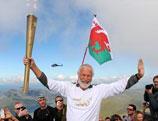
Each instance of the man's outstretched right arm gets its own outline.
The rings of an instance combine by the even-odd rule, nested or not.
[[[42,84],[48,88],[47,82],[47,78],[45,74],[39,69],[35,62],[33,58],[28,58],[24,57],[23,61],[24,65],[29,64],[30,64],[30,68],[34,73],[38,79]]]

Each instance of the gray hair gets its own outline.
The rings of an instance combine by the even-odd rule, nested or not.
[[[87,67],[91,69],[92,73],[92,77],[94,74],[93,67],[89,64],[82,64],[79,68],[77,73],[79,76],[81,69],[86,68],[87,68]]]

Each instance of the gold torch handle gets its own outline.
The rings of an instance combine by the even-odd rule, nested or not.
[[[34,15],[28,15],[27,18],[27,26],[26,41],[26,58],[28,58],[32,57],[32,52],[34,40],[36,27],[37,19]],[[27,93],[29,88],[29,83],[30,67],[30,63],[25,66],[24,80],[23,89],[23,93]]]

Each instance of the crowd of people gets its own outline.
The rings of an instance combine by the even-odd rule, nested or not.
[[[66,118],[66,105],[64,104],[64,100],[62,96],[56,96],[55,101],[55,106],[54,108],[48,105],[47,104],[46,98],[43,96],[39,96],[37,100],[38,104],[39,104],[39,108],[38,108],[33,112],[33,116],[30,115],[26,107],[22,102],[15,102],[14,107],[14,115],[7,109],[9,108],[4,108],[4,113],[5,117],[0,117],[0,121],[67,121]],[[142,110],[142,111],[137,110],[137,109],[136,105],[132,104],[129,104],[127,107],[127,113],[122,115],[118,114],[114,114],[110,116],[104,118],[99,117],[99,121],[157,121],[157,119],[153,119],[152,115],[153,116],[156,116],[152,114],[151,115],[147,114],[144,112],[147,107],[143,104],[144,106]],[[149,105],[148,106],[149,108]]]
[[[14,106],[15,111],[15,115],[12,115],[7,108],[4,111],[4,117],[0,116],[0,121],[6,120],[13,121],[100,121],[139,121],[158,121],[158,83],[158,76],[153,77],[153,84],[145,86],[144,101],[145,99],[143,111],[137,111],[135,104],[129,104],[127,108],[127,114],[122,116],[115,114],[104,119],[101,119],[99,116],[101,103],[102,99],[103,99],[122,93],[127,89],[128,89],[137,83],[143,77],[144,73],[144,65],[143,60],[139,60],[137,68],[137,73],[132,75],[128,78],[119,80],[113,83],[109,84],[101,84],[95,85],[91,84],[94,73],[92,66],[88,64],[82,64],[77,72],[78,76],[77,82],[73,83],[64,81],[50,81],[45,74],[41,71],[32,58],[24,58],[23,62],[25,65],[28,64],[30,65],[30,68],[36,76],[39,81],[51,92],[60,94],[62,96],[57,96],[55,99],[55,104],[56,104],[55,108],[51,107],[52,106],[47,105],[45,96],[41,96],[37,99],[39,106],[34,112],[32,117],[29,113],[27,109],[22,102],[16,102]],[[145,115],[146,108],[150,108],[151,116]],[[63,102],[63,97],[68,99],[66,106]]]
[[[101,118],[100,121],[158,121],[158,75],[157,75],[153,77],[153,84],[150,84],[145,86],[144,95],[144,101],[142,105],[142,110],[137,110],[136,105],[132,104],[129,104],[127,108],[127,115],[120,116],[119,114],[115,114],[109,117],[106,117],[105,120]],[[148,109],[150,110],[146,112],[146,109]]]
[[[133,104],[129,104],[127,107],[127,113],[122,115],[118,114],[113,114],[112,116],[106,117],[105,116],[105,120],[103,119],[98,120],[101,121],[155,121],[157,120],[153,120],[151,116],[152,115],[147,114],[149,113],[146,114],[145,112],[138,110],[137,111],[136,105]]]
[[[38,107],[35,111],[34,109],[33,115],[30,115],[29,111],[28,111],[26,106],[21,102],[15,102],[14,107],[14,113],[11,113],[8,108],[3,108],[3,117],[1,111],[0,121],[66,121],[66,105],[64,104],[64,100],[62,96],[56,96],[55,101],[55,107],[49,106],[45,97],[43,96],[39,96],[37,100],[37,101],[39,105],[39,109]]]

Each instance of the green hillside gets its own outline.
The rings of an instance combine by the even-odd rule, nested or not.
[[[129,90],[120,95],[119,95],[112,97],[109,98],[102,101],[101,109],[100,113],[101,111],[101,114],[103,117],[110,116],[113,114],[118,113],[116,114],[121,114],[121,115],[126,113],[126,111],[128,104],[132,104],[131,103],[136,105],[138,110],[141,110],[141,106],[143,105],[141,105],[143,101],[143,90],[138,89],[136,90]]]

